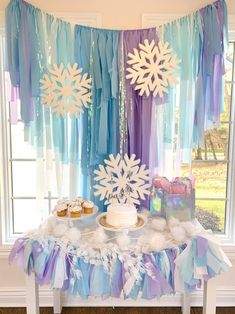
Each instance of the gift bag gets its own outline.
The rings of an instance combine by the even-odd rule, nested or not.
[[[189,221],[193,219],[195,215],[195,190],[193,189],[190,194],[170,194],[166,195],[165,204],[165,210],[167,221],[171,217],[177,218],[181,221]]]
[[[162,189],[153,189],[150,195],[150,211],[153,216],[157,216],[164,217],[166,216],[165,209],[164,200],[165,202],[165,191]]]
[[[192,220],[194,218],[195,210],[195,192],[192,180],[187,177],[176,177],[171,183],[167,178],[163,177],[154,177],[152,184],[152,190],[150,196],[150,211],[152,215],[164,217],[168,220],[172,216],[182,221]]]

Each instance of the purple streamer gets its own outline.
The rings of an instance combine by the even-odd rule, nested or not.
[[[128,151],[130,155],[134,153],[137,157],[141,159],[141,163],[149,165],[149,149],[151,129],[152,100],[152,96],[147,97],[145,96],[139,96],[139,91],[135,91],[133,86],[130,85],[130,80],[125,79],[126,93],[126,108],[128,120],[129,149]],[[144,43],[144,40],[147,39],[151,42],[153,39],[157,44],[158,40],[155,27],[150,29],[140,30],[129,30],[123,32],[124,58],[124,64],[125,68],[130,67],[127,63],[128,57],[128,53],[131,52],[132,53],[134,48],[138,48],[140,43]]]
[[[206,253],[208,249],[208,240],[204,238],[198,236],[196,237],[197,245],[197,256],[200,258],[202,258],[206,256]]]
[[[124,273],[125,275],[125,271],[121,262],[117,259],[113,272],[112,278],[111,281],[111,293],[112,297],[119,298],[121,294],[123,287],[125,283],[124,278],[125,278]]]
[[[63,288],[62,286],[62,291],[65,291],[69,289],[70,283],[70,268],[71,268],[70,264],[72,260],[73,257],[69,255],[66,255],[65,257],[66,273],[68,279],[64,281]]]
[[[51,252],[48,260],[45,266],[44,272],[42,277],[37,277],[37,283],[42,284],[49,284],[53,276],[53,273],[54,271],[57,258],[59,255],[60,251],[60,247],[55,245],[55,246]]]
[[[159,297],[163,295],[164,294],[169,294],[173,293],[173,290],[163,275],[161,271],[158,267],[153,261],[150,255],[144,254],[143,260],[144,260],[145,265],[148,265],[148,267],[151,273],[151,277],[148,273],[145,276],[145,280],[147,281],[146,286],[147,284],[146,290],[147,288],[147,296],[146,294],[147,299],[151,299],[155,297]]]
[[[13,125],[17,124],[18,114],[18,108],[17,101],[19,98],[19,91],[18,87],[13,86],[11,82],[9,73],[7,72],[5,72],[5,76],[6,92],[6,98],[10,103],[10,114],[11,124]]]
[[[24,267],[24,248],[23,246],[20,250],[19,252],[18,250],[17,257],[17,266],[23,269]]]
[[[20,251],[24,249],[25,245],[29,239],[30,238],[20,238],[16,240],[9,255],[8,259],[9,263],[12,263],[15,258],[17,254],[19,254]]]
[[[219,126],[220,120],[220,114],[222,111],[221,105],[222,101],[222,87],[223,83],[222,76],[224,73],[224,67],[223,58],[219,55],[215,55],[214,60],[214,65],[212,81],[213,87],[211,90],[212,92],[213,101],[212,102],[213,106],[212,110],[214,111],[214,115],[213,120],[216,124],[216,126]]]

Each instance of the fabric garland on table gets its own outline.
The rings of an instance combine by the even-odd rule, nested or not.
[[[23,238],[17,239],[9,256],[10,264],[16,258],[19,266],[28,274],[34,271],[36,278],[36,282],[41,285],[46,284],[51,284],[52,288],[58,288],[63,291],[67,291],[69,296],[73,297],[77,295],[85,299],[90,296],[109,297],[121,298],[120,297],[136,299],[139,296],[145,299],[151,299],[165,295],[181,291],[191,292],[201,285],[203,280],[207,280],[214,277],[222,272],[227,271],[231,264],[217,244],[209,239],[199,236],[195,236],[187,245],[183,244],[176,247],[148,254],[143,254],[139,257],[131,255],[127,259],[120,254],[115,255],[97,251],[83,254],[77,247],[71,245],[68,252],[61,242],[61,244],[52,238],[42,242],[31,238]]]
[[[178,291],[184,291],[187,293],[193,292],[196,288],[200,288],[204,280],[206,281],[220,273],[228,270],[232,266],[229,260],[225,256],[222,250],[218,245],[212,241],[202,237],[198,236],[191,241],[187,247],[184,252],[175,259],[176,268],[175,275],[176,286]]]
[[[227,12],[225,0],[219,0],[187,16],[161,26],[159,30],[154,28],[126,31],[100,29],[71,24],[44,12],[23,0],[11,0],[6,9],[6,24],[7,70],[11,81],[7,92],[11,106],[11,122],[16,123],[17,106],[20,101],[20,117],[24,124],[25,140],[36,147],[37,157],[46,161],[45,172],[49,177],[52,170],[52,160],[54,155],[58,171],[56,172],[59,191],[59,196],[68,195],[72,198],[77,194],[94,199],[92,187],[94,170],[110,154],[135,153],[142,163],[147,165],[153,173],[169,176],[178,175],[181,162],[186,163],[191,162],[191,149],[204,144],[205,131],[220,123],[220,114],[223,110],[223,90],[224,56],[227,40]],[[162,97],[140,96],[126,77],[128,53],[132,53],[134,48],[138,48],[147,39],[150,43],[153,39],[157,46],[159,41],[168,42],[174,53],[180,61],[178,73],[179,83],[168,89],[168,93]],[[52,66],[66,66],[76,64],[92,79],[92,93],[91,104],[77,117],[56,117],[49,107],[42,104],[42,93],[40,80],[49,73]],[[65,189],[70,181],[70,193]]]

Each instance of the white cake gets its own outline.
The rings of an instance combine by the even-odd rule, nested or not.
[[[113,204],[109,205],[107,209],[106,220],[107,224],[108,224],[114,227],[129,227],[134,226],[137,222],[137,210],[134,205],[125,204],[121,204],[117,203],[119,204]]]

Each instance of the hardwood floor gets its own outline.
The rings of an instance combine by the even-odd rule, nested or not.
[[[179,308],[136,308],[107,308],[109,307],[101,308],[89,308],[63,308],[62,314],[181,314],[181,309]],[[26,314],[25,308],[0,308],[0,314]],[[217,308],[216,314],[235,314],[235,307],[229,308]],[[52,308],[40,308],[40,314],[53,314]],[[202,308],[191,308],[191,314],[202,314]]]

